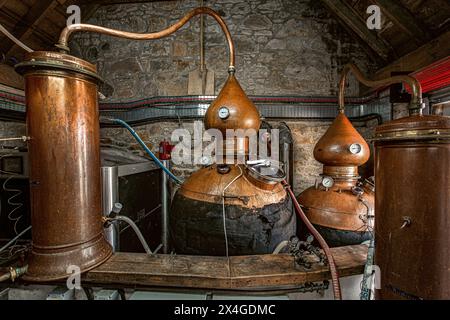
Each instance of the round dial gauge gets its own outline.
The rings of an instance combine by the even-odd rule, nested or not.
[[[201,166],[202,165],[207,166],[211,164],[211,160],[209,156],[202,156],[200,159]]]
[[[334,181],[333,178],[329,177],[323,177],[322,181],[322,185],[326,188],[330,188],[334,185]]]
[[[362,147],[361,144],[357,143],[353,143],[355,144],[350,145],[349,150],[352,154],[357,154],[361,152],[362,151]]]
[[[230,113],[229,109],[226,107],[221,107],[218,111],[218,115],[220,119],[227,119],[229,117]]]

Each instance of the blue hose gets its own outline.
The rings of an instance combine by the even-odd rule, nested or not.
[[[124,121],[120,119],[109,119],[112,121],[123,126],[124,127],[131,133],[136,140],[147,153],[162,170],[172,179],[178,184],[182,184],[182,181],[178,178],[164,166],[162,162],[158,159],[146,145],[143,141],[135,131],[129,124]]]

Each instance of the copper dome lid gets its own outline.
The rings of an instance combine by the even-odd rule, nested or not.
[[[359,166],[367,162],[370,156],[370,150],[368,145],[364,139],[354,127],[344,113],[340,112],[331,125],[315,146],[314,151],[314,158],[326,166]]]
[[[260,126],[260,116],[258,110],[251,100],[246,95],[233,73],[230,74],[227,80],[215,101],[212,102],[205,115],[204,122],[206,129],[214,128],[220,130],[225,135],[227,129],[254,129],[256,132]]]

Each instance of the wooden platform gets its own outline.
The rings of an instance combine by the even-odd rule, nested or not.
[[[330,279],[329,267],[314,263],[309,270],[296,265],[292,256],[286,254],[274,255],[236,256],[230,258],[206,256],[167,255],[159,254],[152,256],[136,253],[116,253],[106,262],[97,268],[86,273],[82,279],[82,283],[88,283],[92,285],[119,285],[123,287],[143,288],[148,287],[159,287],[222,290],[264,291],[292,289],[308,282],[314,282]],[[367,252],[367,246],[361,245],[332,248],[333,254],[341,277],[359,274],[363,273]]]

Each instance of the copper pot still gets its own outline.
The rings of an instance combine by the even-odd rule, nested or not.
[[[101,195],[98,106],[97,97],[99,79],[94,65],[69,55],[53,52],[33,52],[26,55],[25,61],[16,66],[16,70],[25,76],[25,90],[27,113],[27,133],[30,138],[29,142],[32,237],[33,246],[29,259],[29,267],[24,279],[31,281],[48,281],[66,278],[70,275],[69,266],[76,266],[83,272],[95,267],[109,258],[112,253],[111,247],[104,238],[101,211]]]
[[[396,120],[378,127],[376,131],[375,153],[376,199],[375,207],[377,211],[375,264],[380,268],[381,289],[377,291],[377,299],[450,299],[450,243],[448,235],[450,228],[450,118],[444,116],[426,115],[417,115]]]
[[[282,170],[274,172],[274,176],[267,176],[259,173],[255,167],[237,163],[237,158],[227,160],[225,156],[227,150],[236,154],[243,154],[247,160],[249,155],[248,137],[225,137],[224,148],[215,156],[222,159],[224,163],[211,165],[195,172],[187,179],[176,193],[172,202],[170,225],[171,241],[176,253],[204,255],[240,255],[272,253],[279,243],[295,235],[296,221],[289,198],[281,183],[285,176]],[[217,98],[208,109],[204,121],[206,129],[215,128],[225,134],[227,129],[246,129],[258,131],[261,123],[258,110],[242,89],[234,75],[232,68],[230,74]],[[226,117],[222,112],[226,108]]]
[[[353,126],[342,110],[315,146],[314,151],[314,156],[317,161],[323,164],[323,172],[320,178],[316,180],[316,184],[302,192],[298,197],[298,201],[303,207],[306,215],[330,246],[341,246],[361,243],[372,238],[372,234],[374,214],[374,184],[369,180],[361,181],[358,172],[358,167],[366,162],[370,155],[370,149],[366,142]]]

